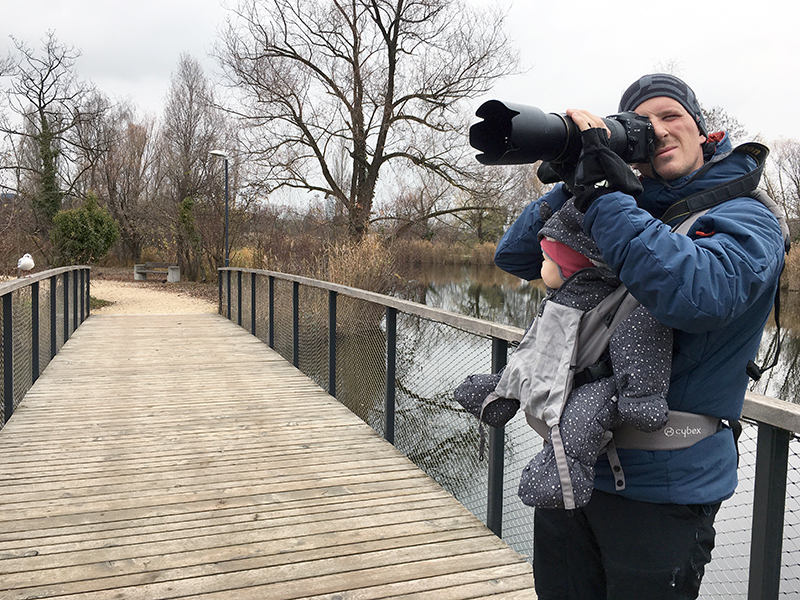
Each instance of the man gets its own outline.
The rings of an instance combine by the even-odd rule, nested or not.
[[[574,188],[561,184],[526,208],[499,243],[495,259],[500,268],[526,279],[539,278],[542,259],[536,236],[542,225],[539,210],[544,202],[555,212],[575,191],[576,203],[585,211],[584,230],[593,237],[604,259],[635,298],[661,322],[674,329],[673,362],[667,399],[670,410],[720,419],[716,432],[680,450],[619,449],[618,456],[626,478],[621,490],[606,457],[598,460],[594,494],[586,506],[576,510],[536,509],[534,523],[534,573],[539,600],[568,599],[650,600],[696,598],[714,543],[713,521],[721,502],[733,494],[737,481],[737,452],[730,422],[739,419],[747,384],[746,366],[756,355],[764,326],[773,306],[784,259],[784,238],[776,217],[761,201],[748,197],[733,198],[695,217],[687,235],[674,232],[660,218],[675,201],[753,171],[756,161],[746,153],[732,151],[730,140],[722,133],[709,134],[694,92],[681,80],[668,74],[645,75],[626,90],[619,105],[620,112],[633,111],[651,119],[655,136],[655,151],[650,163],[637,165],[644,191],[634,197],[597,178],[581,181],[582,164],[578,163]],[[603,120],[585,110],[567,111],[581,131],[585,146],[580,160],[592,155],[587,139],[605,137]]]

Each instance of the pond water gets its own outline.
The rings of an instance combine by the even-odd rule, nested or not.
[[[493,266],[480,266],[460,267],[436,265],[418,269],[410,276],[418,282],[419,295],[413,300],[438,308],[503,324],[524,328],[529,325],[545,293],[542,281],[528,282],[508,274]],[[784,291],[781,297],[781,350],[777,365],[763,375],[759,382],[753,382],[750,387],[751,391],[792,402],[800,402],[800,293]],[[765,329],[759,354],[756,363],[763,366],[766,357],[773,357],[776,332],[774,321],[771,317]]]

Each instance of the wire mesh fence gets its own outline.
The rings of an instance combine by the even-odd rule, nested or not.
[[[479,457],[480,434],[477,421],[453,400],[453,390],[470,374],[491,372],[492,336],[410,312],[399,312],[396,321],[396,357],[394,389],[394,445],[480,519],[487,522],[488,462]],[[335,305],[336,398],[382,435],[386,433],[387,359],[390,343],[385,304],[339,293]],[[330,290],[275,276],[258,275],[256,282],[257,301],[254,307],[244,301],[250,289],[242,285],[242,306],[249,306],[256,323],[256,335],[267,343],[272,338],[274,347],[287,361],[297,360],[299,368],[322,387],[329,390],[330,324],[328,315]],[[740,442],[739,486],[734,497],[724,502],[715,522],[717,533],[714,558],[705,575],[701,599],[747,599],[758,424],[745,422]],[[541,449],[541,442],[520,413],[505,426],[504,448],[502,538],[521,555],[532,561],[533,531],[533,509],[522,504],[517,495],[518,478],[527,462]],[[800,584],[800,440],[793,438],[790,444],[780,590],[781,597],[796,597]],[[238,288],[231,293],[232,319],[236,320]],[[242,316],[243,327],[250,320],[253,316]]]
[[[27,391],[31,386],[33,381],[32,332],[32,325],[33,321],[31,287],[29,286],[16,291],[12,303],[12,320],[14,329],[13,342],[13,405],[15,409],[19,404]]]
[[[88,288],[89,282],[88,267],[67,267],[43,272],[24,280],[14,280],[0,284],[0,296],[3,300],[3,308],[0,315],[0,329],[3,333],[0,349],[0,378],[3,382],[3,400],[0,404],[0,428],[4,425],[51,359],[88,314]]]
[[[49,362],[51,358],[55,353],[52,338],[55,326],[50,319],[51,313],[52,299],[51,288],[56,284],[52,280],[39,283],[39,304],[38,308],[39,340],[39,369],[40,373]]]
[[[758,428],[756,423],[743,421],[743,431],[739,441],[740,462],[738,475],[739,484],[733,497],[724,502],[715,522],[717,533],[713,559],[706,572],[700,598],[707,599],[746,599],[748,595],[751,535]],[[784,515],[784,527],[780,592],[781,597],[796,598],[800,590],[800,441],[794,436],[790,443],[787,482],[786,509]]]

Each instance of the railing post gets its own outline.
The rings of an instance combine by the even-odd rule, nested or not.
[[[85,299],[86,303],[85,312],[85,318],[88,318],[90,316],[91,302],[91,298],[90,294],[91,288],[91,272],[89,267],[85,271],[86,275],[85,286]]]
[[[257,276],[255,272],[251,272],[251,331],[252,335],[256,336],[256,318],[257,314],[256,307],[257,296],[256,292]]]
[[[57,276],[52,276],[50,279],[50,359],[52,360],[55,356],[57,352],[57,284],[58,280]]]
[[[220,269],[218,269],[218,314],[222,315],[222,308],[223,286],[223,274],[224,272]]]
[[[80,316],[79,323],[83,323],[86,317],[85,311],[86,305],[85,283],[87,272],[83,269],[79,269],[79,282],[80,304]]]
[[[231,320],[232,311],[231,304],[232,293],[231,288],[231,271],[227,269],[226,273],[227,291],[227,319]]]
[[[64,325],[63,331],[64,337],[63,339],[65,344],[69,339],[69,285],[69,273],[67,270],[64,274],[63,293],[63,299],[64,305],[63,309]]]
[[[329,340],[328,363],[328,392],[331,396],[336,397],[336,379],[337,323],[337,292],[330,289],[328,293],[329,307]]]
[[[32,316],[31,347],[32,382],[34,382],[39,378],[40,362],[40,337],[39,294],[39,282],[37,281],[31,285],[31,318]]]
[[[299,353],[300,349],[299,336],[299,282],[295,281],[293,282],[292,301],[292,313],[293,363],[294,367],[299,367]]]
[[[73,316],[72,323],[72,328],[71,332],[73,332],[77,329],[79,322],[78,312],[80,301],[79,297],[78,276],[79,275],[78,271],[72,271],[72,284],[73,292],[72,296],[73,300],[72,309]]]
[[[782,548],[789,444],[791,437],[790,431],[759,422],[754,489],[748,600],[778,600],[780,589],[780,575],[782,559]]]
[[[386,307],[387,349],[386,386],[385,415],[385,431],[384,438],[394,445],[395,439],[396,388],[396,352],[397,346],[396,323],[397,309],[390,307]]]
[[[237,325],[241,327],[242,323],[242,272],[240,269],[237,273]]]
[[[3,361],[4,375],[3,379],[4,417],[3,425],[7,424],[14,410],[14,403],[13,340],[12,292],[5,294],[2,298],[3,334]]]
[[[268,344],[270,348],[274,349],[275,345],[274,326],[274,316],[275,296],[274,292],[275,284],[275,277],[271,275],[267,277],[269,282],[268,289]]]
[[[502,537],[504,482],[504,444],[505,432],[504,427],[496,428],[490,427],[488,444],[489,450],[487,506],[487,526],[497,537]],[[492,372],[498,372],[506,365],[507,357],[508,343],[504,340],[492,337]]]

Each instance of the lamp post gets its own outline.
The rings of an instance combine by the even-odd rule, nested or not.
[[[225,209],[224,232],[224,241],[225,251],[224,266],[229,268],[229,196],[228,173],[228,169],[229,157],[223,150],[211,150],[209,155],[220,157],[224,159],[225,177]]]

